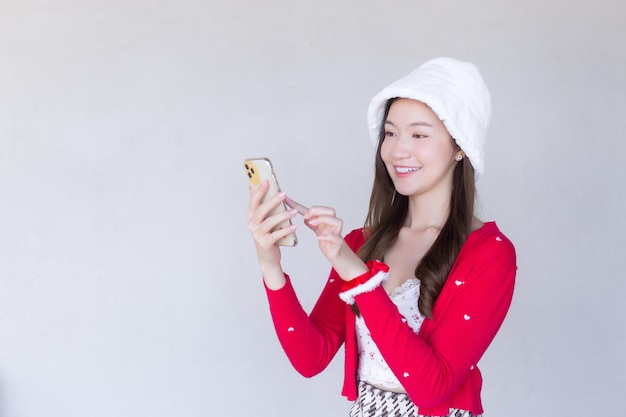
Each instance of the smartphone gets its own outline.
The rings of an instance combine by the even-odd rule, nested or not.
[[[249,182],[253,189],[257,189],[265,179],[269,182],[269,188],[264,197],[263,202],[267,201],[271,197],[280,192],[280,188],[272,165],[268,158],[251,158],[245,160],[244,165]],[[295,233],[292,233],[281,239],[276,244],[280,246],[296,246],[297,242],[297,237]],[[289,209],[283,201],[269,215],[276,215]],[[290,227],[292,223],[289,219],[274,227],[273,231]]]

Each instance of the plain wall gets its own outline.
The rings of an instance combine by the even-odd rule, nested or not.
[[[626,248],[625,200],[626,102],[626,4],[618,0],[505,2],[493,0],[286,1],[0,0],[0,417],[346,416],[349,404],[341,395],[343,351],[322,375],[306,380],[291,368],[274,335],[251,239],[246,227],[247,187],[241,160],[263,155],[273,159],[282,187],[303,204],[333,205],[345,222],[345,232],[363,224],[371,184],[374,149],[367,138],[365,112],[371,96],[431,57],[451,56],[478,64],[492,93],[494,112],[488,139],[486,173],[479,181],[481,217],[495,221],[517,246],[519,269],[515,298],[506,322],[483,360],[485,416],[619,414],[626,385],[626,316],[623,253]],[[330,271],[311,234],[301,227],[299,247],[283,250],[284,263],[305,307],[310,310]]]

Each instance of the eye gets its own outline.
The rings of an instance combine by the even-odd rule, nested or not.
[[[391,137],[395,136],[395,133],[390,131],[385,131],[384,136],[385,137]]]
[[[423,139],[427,138],[427,136],[423,134],[416,133],[412,135],[413,138],[418,139]]]

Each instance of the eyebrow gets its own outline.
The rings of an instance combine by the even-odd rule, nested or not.
[[[417,126],[433,127],[432,125],[426,122],[413,122],[408,125],[412,127]],[[395,127],[396,125],[392,122],[388,120],[385,120],[384,124],[387,125],[387,124],[391,125]]]

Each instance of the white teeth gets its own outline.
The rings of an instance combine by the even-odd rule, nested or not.
[[[418,170],[418,168],[402,167],[396,167],[396,171],[399,173],[406,173],[413,172]]]

